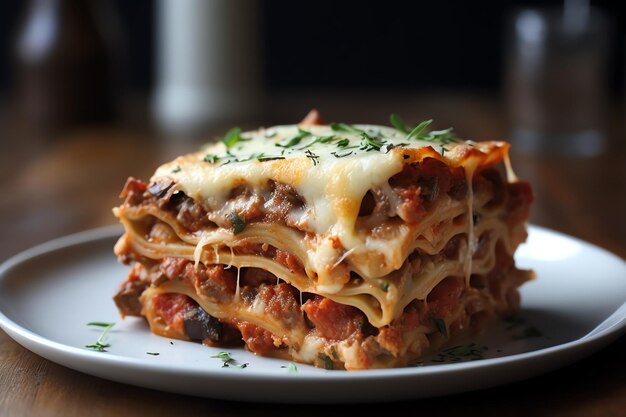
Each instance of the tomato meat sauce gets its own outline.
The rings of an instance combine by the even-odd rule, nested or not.
[[[318,332],[327,339],[340,340],[346,339],[360,330],[367,321],[365,315],[358,309],[352,306],[344,305],[335,302],[329,299],[320,296],[316,296],[308,301],[302,307],[308,318],[315,326]]]
[[[186,335],[184,323],[184,317],[186,313],[197,307],[197,303],[187,296],[183,294],[173,293],[165,293],[154,296],[153,303],[153,307],[155,312],[172,331],[184,338]]]

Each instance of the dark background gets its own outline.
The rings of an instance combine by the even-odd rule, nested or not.
[[[264,48],[264,84],[271,92],[308,87],[327,89],[391,89],[398,90],[467,89],[498,92],[501,87],[507,18],[515,8],[543,5],[562,6],[562,1],[418,1],[337,1],[319,0],[312,2],[281,0],[261,0],[263,29],[259,32]],[[142,93],[149,92],[154,82],[154,43],[156,2],[149,0],[113,0],[113,5],[123,25],[129,64],[126,69],[129,91]],[[611,91],[617,96],[624,90],[624,61],[626,57],[624,23],[626,15],[626,3],[618,1],[596,1],[591,4],[606,12],[612,21],[613,38],[609,79]],[[12,80],[11,65],[13,38],[28,2],[1,2],[0,12],[0,93],[6,92]]]

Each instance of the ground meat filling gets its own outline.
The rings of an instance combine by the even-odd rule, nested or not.
[[[353,335],[361,331],[361,328],[367,323],[367,319],[363,313],[358,309],[354,307],[337,303],[329,299],[320,296],[316,296],[306,301],[302,308],[306,312],[308,320],[313,323],[319,334],[325,338],[333,340],[344,340]]]
[[[265,216],[263,221],[271,223],[280,222],[284,222],[292,211],[303,208],[305,204],[303,197],[299,195],[295,189],[291,186],[286,184],[271,181],[269,182],[270,196],[264,203]]]
[[[446,194],[455,200],[461,200],[467,196],[467,184],[462,168],[451,168],[441,161],[433,158],[426,158],[418,163],[406,164],[401,172],[390,178],[389,183],[393,190],[403,200],[398,210],[398,215],[408,223],[416,223],[425,217],[433,203],[441,196]]]
[[[304,207],[305,203],[304,199],[292,186],[270,180],[265,190],[258,191],[245,186],[236,187],[232,191],[226,203],[217,208],[212,208],[186,195],[183,191],[176,189],[175,184],[171,179],[163,178],[156,180],[149,185],[130,176],[126,183],[120,197],[125,199],[125,203],[134,207],[156,205],[159,209],[171,212],[182,227],[191,232],[213,227],[232,228],[229,216],[235,213],[246,223],[252,222],[283,223],[289,226],[294,226],[293,222],[289,220],[289,214]]]
[[[141,311],[142,307],[139,298],[145,289],[149,286],[149,282],[144,281],[141,276],[141,265],[136,264],[131,270],[126,281],[122,283],[117,293],[113,298],[116,305],[122,317],[131,316],[141,316]]]
[[[304,268],[299,258],[289,252],[281,250],[267,244],[253,243],[246,242],[233,249],[235,254],[264,256],[266,258],[271,259],[284,266],[294,273],[305,273]]]

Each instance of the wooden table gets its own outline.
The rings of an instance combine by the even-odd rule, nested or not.
[[[79,373],[41,358],[22,347],[0,330],[0,416],[7,416],[170,416],[174,415],[233,416],[291,416],[297,411],[300,415],[344,415],[351,412],[393,412],[406,405],[421,413],[477,415],[596,416],[623,415],[626,410],[626,336],[589,358],[557,371],[514,384],[476,392],[412,402],[353,406],[295,406],[239,403],[170,394],[121,384]],[[158,135],[148,128],[126,123],[121,125],[87,128],[44,142],[32,141],[12,130],[0,136],[0,220],[0,261],[35,244],[73,232],[115,223],[110,208],[118,203],[117,196],[128,175],[147,179],[158,164],[181,153],[196,149],[199,144],[225,131],[228,126],[211,126],[204,137],[191,140]],[[591,158],[513,154],[514,167],[519,176],[532,181],[537,199],[531,217],[532,222],[584,239],[626,258],[626,163],[626,138],[622,124],[621,109],[617,109],[610,126],[610,152]],[[332,120],[352,122],[365,121],[387,124],[387,115],[394,111],[411,118],[433,117],[438,128],[453,125],[461,136],[476,139],[506,139],[505,118],[498,101],[490,97],[473,94],[436,94],[416,96],[360,95],[353,94],[348,97],[308,96],[306,102],[296,96],[271,97],[270,111],[261,116],[265,125],[298,121],[311,105],[319,108]],[[251,127],[259,121],[250,121],[246,127]]]

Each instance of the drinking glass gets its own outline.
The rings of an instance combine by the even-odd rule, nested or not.
[[[510,140],[519,151],[590,156],[602,153],[606,147],[605,120],[608,92],[608,68],[610,29],[608,17],[599,10],[578,1],[559,9],[523,9],[514,13],[507,26],[509,30],[506,47],[506,74],[505,87],[511,127]]]

